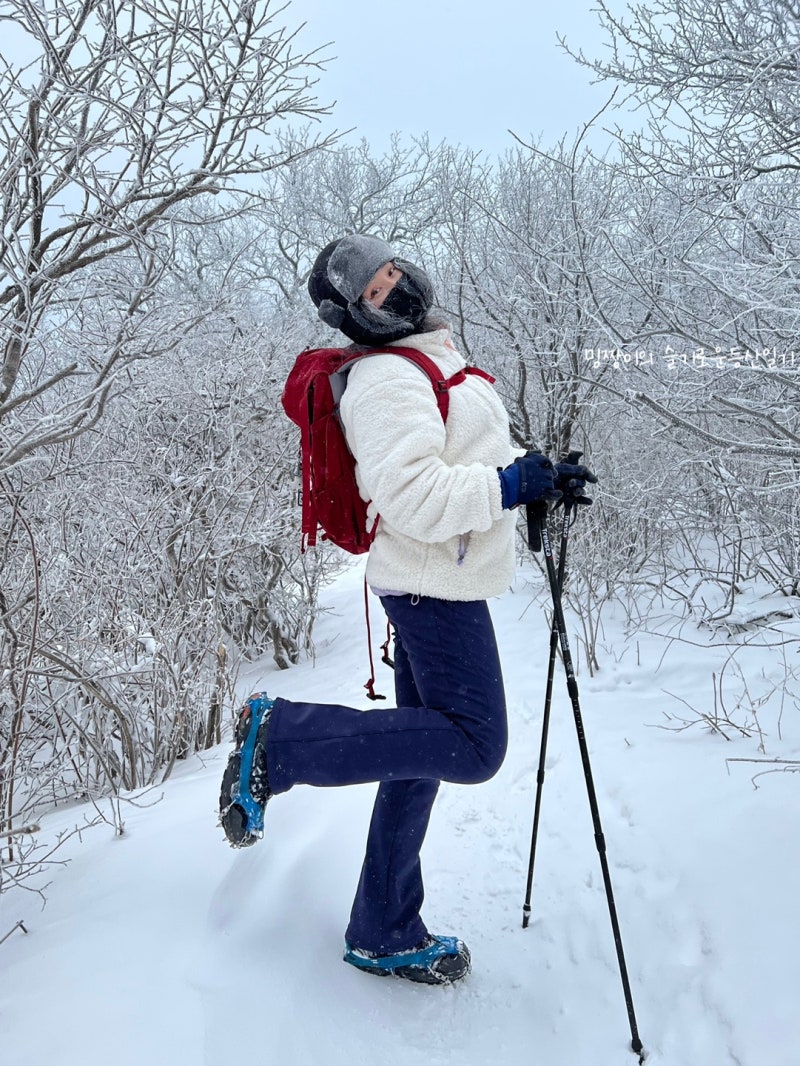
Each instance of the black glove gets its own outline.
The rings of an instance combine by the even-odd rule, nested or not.
[[[510,509],[522,504],[538,501],[559,500],[562,494],[554,485],[555,469],[552,462],[545,456],[539,453],[528,451],[524,457],[518,457],[510,466],[498,471],[502,490],[502,505],[504,509]]]
[[[592,499],[584,495],[586,483],[594,484],[599,479],[585,466],[578,463],[583,452],[573,451],[568,454],[564,460],[555,464],[554,486],[562,494],[560,502],[565,506],[582,505],[591,505]]]

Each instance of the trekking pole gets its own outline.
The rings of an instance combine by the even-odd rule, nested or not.
[[[558,642],[558,630],[553,616],[550,637],[549,658],[544,705],[535,802],[525,899],[523,907],[522,929],[528,928],[531,912],[530,900],[531,900],[541,803],[545,776],[545,764],[549,730],[550,715],[553,681]],[[557,580],[560,593],[563,586],[569,532],[571,504],[565,502],[562,526],[562,532],[559,555]],[[528,514],[529,524],[528,536],[531,547],[539,535],[538,518],[532,530],[530,524],[531,517],[534,513],[534,505],[530,505]],[[532,550],[541,550],[541,543],[539,538],[539,547]]]
[[[554,621],[557,631],[576,728],[594,829],[595,840],[599,856],[631,1033],[631,1049],[638,1055],[640,1064],[644,1064],[645,1054],[642,1042],[639,1036],[608,864],[605,844],[594,785],[579,701],[579,697],[568,640],[561,595],[547,525],[547,505],[528,504],[527,513],[530,548],[535,551],[539,544],[543,547],[554,612]],[[532,539],[531,532],[538,523],[538,529]]]

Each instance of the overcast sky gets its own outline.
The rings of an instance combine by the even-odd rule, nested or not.
[[[558,0],[546,4],[533,0],[304,0],[293,0],[281,17],[290,26],[308,23],[297,41],[305,49],[332,41],[329,53],[336,57],[321,76],[318,91],[321,101],[337,101],[333,117],[339,130],[352,126],[376,148],[384,147],[392,130],[414,135],[428,132],[434,141],[445,140],[496,154],[514,145],[508,128],[524,138],[541,136],[544,145],[555,143],[566,132],[571,136],[609,97],[611,86],[590,84],[590,74],[561,50],[556,34],[564,34],[571,46],[595,55],[602,55],[602,34],[592,0]],[[625,11],[624,0],[615,0],[611,10]]]

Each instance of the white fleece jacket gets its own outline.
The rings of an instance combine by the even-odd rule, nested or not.
[[[339,409],[349,445],[356,459],[356,475],[361,496],[370,503],[370,522],[379,513],[380,521],[367,563],[367,580],[372,588],[461,601],[478,600],[503,593],[513,579],[515,512],[503,511],[498,470],[513,461],[507,414],[493,387],[484,379],[471,375],[450,390],[448,419],[443,423],[429,378],[409,361],[389,354],[366,357],[353,366]],[[397,345],[416,348],[435,360],[446,379],[465,367],[465,361],[453,346],[448,329],[407,337]]]

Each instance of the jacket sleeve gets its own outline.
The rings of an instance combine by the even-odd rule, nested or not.
[[[349,445],[355,457],[360,488],[386,522],[401,533],[422,542],[435,543],[470,532],[486,532],[502,515],[502,495],[496,468],[485,464],[447,465],[442,458],[446,440],[446,430],[428,377],[412,364],[394,356],[374,356],[354,366],[339,409]]]

